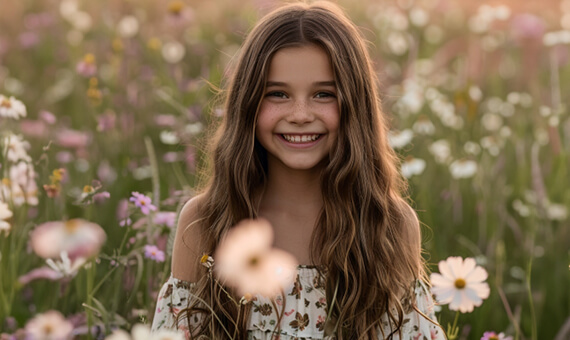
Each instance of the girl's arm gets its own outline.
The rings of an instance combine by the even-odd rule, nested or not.
[[[199,254],[201,247],[201,229],[197,221],[197,211],[198,205],[201,200],[201,196],[196,196],[186,203],[180,213],[173,250],[171,271],[174,278],[189,282],[195,282],[199,279],[198,274],[200,263],[200,259],[203,254]]]

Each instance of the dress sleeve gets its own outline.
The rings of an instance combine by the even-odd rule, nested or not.
[[[425,283],[420,280],[417,280],[415,290],[414,288],[415,293],[417,321],[416,325],[411,329],[412,333],[410,339],[441,340],[446,340],[447,338],[443,329],[439,324],[436,317],[434,308],[435,306],[434,301],[430,292]]]
[[[188,333],[188,325],[187,318],[182,316],[177,322],[177,315],[188,306],[188,302],[195,284],[191,283],[175,278],[171,275],[167,281],[162,287],[158,295],[157,303],[151,329],[152,333],[153,332],[165,329],[177,329]]]

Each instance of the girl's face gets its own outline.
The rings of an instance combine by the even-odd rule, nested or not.
[[[258,115],[256,130],[256,138],[267,151],[269,166],[281,166],[296,170],[309,170],[318,167],[328,155],[331,147],[337,138],[339,123],[339,109],[337,99],[337,91],[329,58],[324,50],[314,45],[299,46],[280,49],[272,58],[267,79],[266,89]]]

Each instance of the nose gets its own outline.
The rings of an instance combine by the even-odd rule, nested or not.
[[[306,101],[296,101],[291,109],[290,113],[287,118],[287,122],[294,124],[300,124],[298,125],[306,124],[311,122],[315,119],[310,106]]]

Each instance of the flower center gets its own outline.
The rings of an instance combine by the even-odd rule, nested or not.
[[[498,336],[496,335],[492,335],[487,339],[492,340],[499,340]]]
[[[45,335],[49,335],[53,333],[54,329],[53,329],[52,325],[46,324],[45,326],[44,324],[43,330]]]
[[[75,220],[70,220],[66,222],[65,223],[65,228],[68,233],[71,234],[75,233],[79,227],[79,223]]]
[[[463,289],[466,285],[466,281],[464,279],[460,278],[459,278],[455,280],[454,284],[457,289]]]
[[[259,263],[259,258],[256,256],[254,256],[250,258],[249,263],[250,266],[253,267],[257,266]]]
[[[181,1],[173,1],[169,4],[168,9],[168,10],[171,14],[175,15],[179,15],[184,7],[184,3]]]
[[[11,108],[12,106],[10,101],[5,99],[3,99],[1,103],[0,101],[0,107],[2,107]]]

